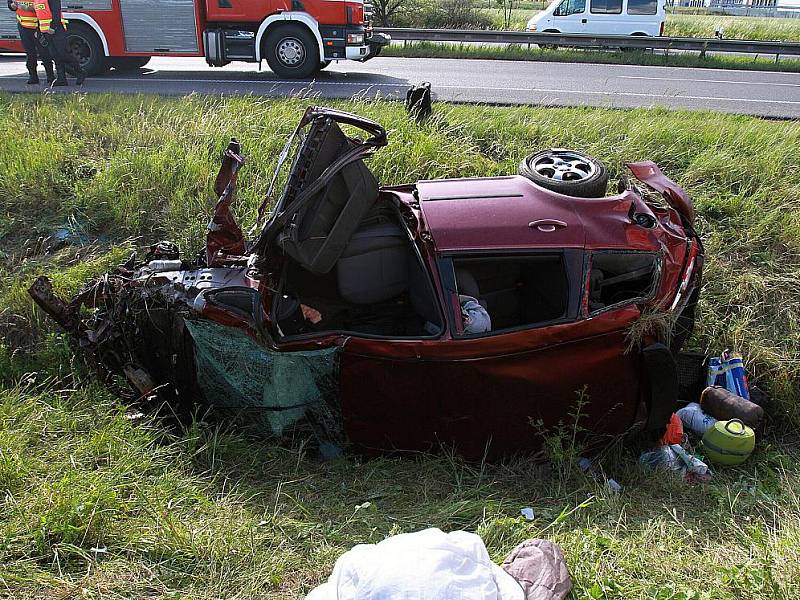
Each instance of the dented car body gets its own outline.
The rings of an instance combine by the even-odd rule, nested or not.
[[[310,107],[279,160],[294,154],[284,191],[255,239],[246,241],[230,210],[243,157],[235,140],[227,148],[215,187],[219,199],[208,227],[206,252],[193,261],[182,260],[173,244],[156,244],[142,262],[134,260],[91,283],[68,304],[52,296],[47,279],[39,278],[30,291],[37,303],[74,336],[107,382],[127,381],[139,396],[155,396],[185,408],[197,403],[264,413],[274,433],[282,435],[307,423],[323,442],[364,450],[425,450],[454,444],[466,456],[496,455],[536,448],[539,444],[533,422],[548,427],[568,419],[582,401],[583,427],[610,435],[664,427],[678,399],[674,356],[690,333],[701,280],[703,249],[693,227],[694,213],[688,195],[649,161],[627,165],[635,180],[623,182],[617,195],[582,199],[547,189],[522,176],[436,180],[380,188],[363,160],[387,142],[385,131],[376,123],[342,112]],[[469,334],[461,304],[465,297],[477,300],[491,319],[491,330]],[[369,135],[364,142],[344,134],[341,125],[360,128]]]

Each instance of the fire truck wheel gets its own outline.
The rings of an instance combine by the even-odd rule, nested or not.
[[[73,22],[68,25],[67,49],[78,61],[85,72],[89,75],[98,75],[108,70],[109,66],[101,41],[92,28],[81,22]]]
[[[294,25],[285,25],[270,31],[266,37],[265,50],[266,59],[271,70],[280,77],[289,78],[305,78],[311,76],[319,67],[319,55],[317,42],[312,33],[302,26]]]
[[[109,61],[111,67],[118,71],[135,71],[145,66],[149,62],[151,57],[113,57],[109,59]]]

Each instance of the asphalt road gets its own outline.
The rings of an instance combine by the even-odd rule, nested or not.
[[[208,68],[203,59],[154,58],[145,68],[133,73],[111,73],[88,79],[81,92],[119,92],[182,95],[191,93],[319,96],[325,98],[377,97],[402,98],[411,83],[430,81],[436,98],[449,101],[566,106],[634,107],[662,106],[669,108],[707,109],[772,117],[800,118],[800,76],[790,73],[663,67],[504,61],[378,57],[365,63],[343,62],[331,65],[312,81],[283,81],[267,70],[259,72],[255,64],[235,63],[222,68]],[[34,91],[42,88],[25,84],[26,74],[23,60],[16,55],[0,56],[0,89],[8,91]]]

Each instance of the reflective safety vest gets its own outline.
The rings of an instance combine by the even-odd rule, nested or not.
[[[17,3],[16,15],[18,21],[21,26],[27,29],[37,29],[38,23],[37,13],[34,6],[34,2],[30,0],[19,0]]]
[[[33,0],[32,4],[34,5],[35,15],[38,21],[39,30],[44,33],[48,32],[51,28],[53,16],[49,3],[49,0]],[[67,22],[62,16],[61,20],[63,27],[66,28]]]

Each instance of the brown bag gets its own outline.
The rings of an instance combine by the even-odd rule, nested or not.
[[[757,427],[764,414],[763,408],[752,402],[735,394],[720,386],[712,386],[707,388],[702,392],[700,403],[703,411],[718,420],[739,419],[752,428]]]
[[[516,546],[506,558],[502,565],[503,569],[518,581],[525,593],[525,600],[564,600],[570,592],[572,584],[562,549],[557,545],[549,541],[541,539],[529,539]]]

